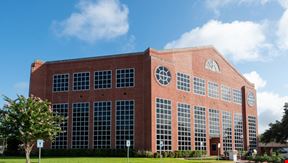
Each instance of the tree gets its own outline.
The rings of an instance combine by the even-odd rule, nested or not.
[[[270,128],[263,133],[261,137],[261,141],[265,143],[272,142],[282,143],[286,143],[288,139],[288,104],[287,102],[284,106],[284,114],[281,121],[276,121],[275,123],[271,123],[269,124]]]
[[[17,99],[13,100],[5,96],[4,99],[7,103],[0,112],[0,131],[5,137],[10,138],[15,138],[21,141],[23,147],[25,151],[26,159],[26,163],[30,163],[30,154],[36,142],[36,140],[40,138],[45,140],[49,140],[53,141],[57,134],[61,132],[61,128],[60,126],[63,122],[64,118],[56,114],[52,111],[50,103],[46,99],[46,101],[41,100],[40,98],[34,97],[25,98],[24,96],[19,96],[18,94]]]

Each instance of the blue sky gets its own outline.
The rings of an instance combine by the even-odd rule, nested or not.
[[[0,2],[0,52],[1,58],[0,63],[1,78],[0,83],[0,94],[15,98],[16,94],[28,95],[30,65],[34,60],[39,59],[44,61],[73,58],[138,51],[142,51],[149,47],[158,49],[184,47],[189,47],[205,45],[213,45],[243,74],[257,86],[259,121],[260,133],[266,128],[268,123],[281,118],[284,101],[288,102],[288,78],[287,74],[288,46],[288,0],[161,0],[68,0],[52,0],[46,1],[28,0],[24,1],[4,0]],[[4,100],[0,99],[0,107]]]

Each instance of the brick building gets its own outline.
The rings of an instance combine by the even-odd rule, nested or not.
[[[125,148],[126,140],[131,140],[132,148],[157,152],[160,148],[160,141],[163,141],[163,150],[207,150],[208,154],[214,155],[218,153],[217,144],[221,143],[221,152],[236,149],[243,149],[256,148],[257,144],[258,125],[257,120],[256,92],[253,84],[248,81],[216,50],[212,47],[198,47],[185,49],[157,50],[149,48],[143,52],[75,59],[44,62],[36,61],[31,65],[30,94],[52,101],[53,110],[68,117],[67,123],[62,126],[67,132],[60,134],[54,143],[45,145],[49,148]]]

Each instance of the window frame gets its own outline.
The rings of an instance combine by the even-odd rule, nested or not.
[[[182,73],[182,72],[176,72],[176,75],[175,76],[176,76],[176,89],[180,91],[183,91],[183,92],[191,92],[191,80],[190,80],[191,76],[185,73]],[[186,90],[187,88],[186,86],[183,86],[183,84],[187,84],[187,83],[184,82],[184,81],[178,80],[178,77],[181,79],[184,79],[184,77],[183,76],[185,76],[188,77],[188,90]],[[178,85],[178,82],[181,83]],[[178,73],[180,76],[178,76]],[[182,77],[181,75],[183,75]],[[187,79],[185,79],[186,81]],[[171,77],[172,80],[172,77]],[[181,84],[182,84],[182,85]]]
[[[202,96],[206,96],[206,87],[207,83],[206,85],[206,80],[202,78],[195,76],[193,76],[193,93],[196,95]],[[196,88],[195,90],[196,85],[195,82],[195,78],[199,80],[199,81],[203,80],[204,82],[204,94],[200,94],[199,91],[200,93],[199,89],[198,92],[195,92]],[[196,87],[201,88],[199,86]]]
[[[72,90],[76,92],[83,91],[90,91],[91,85],[91,76],[90,78],[91,74],[90,76],[90,71],[85,71],[81,72],[75,72],[73,73],[72,86]],[[77,74],[81,74],[82,73],[88,73],[89,75],[89,85],[88,83],[89,88],[87,89],[74,89],[74,75]]]
[[[135,126],[136,108],[136,103],[135,99],[126,99],[122,100],[115,100],[115,106],[114,113],[115,111],[114,115],[115,113],[114,117],[115,117],[114,123],[115,127],[114,131],[115,131],[114,135],[115,137],[114,141],[115,145],[115,149],[124,149],[122,148],[117,148],[117,102],[126,101],[133,101],[134,106],[133,109],[133,135],[132,133],[133,138],[133,142],[130,147],[132,146],[132,148],[135,148],[135,130],[136,124]],[[111,112],[113,112],[112,109]],[[113,123],[113,122],[114,121],[110,122]],[[112,137],[112,132],[111,135]],[[131,139],[130,142],[131,144]],[[124,148],[125,150],[125,147]]]
[[[217,83],[212,81],[208,81],[208,96],[209,98],[218,99],[220,98],[219,88],[219,84]],[[211,83],[213,86],[213,89],[215,85],[217,85],[217,97],[211,96],[210,95],[210,90],[212,90],[214,90],[209,88],[211,87],[209,87],[210,85]],[[211,94],[214,94],[214,92],[212,91]]]
[[[136,71],[134,67],[128,67],[126,68],[119,68],[115,69],[115,88],[120,88],[118,89],[123,88],[134,88],[136,85]],[[117,71],[120,70],[127,70],[125,69],[129,70],[127,69],[133,69],[133,86],[129,86],[119,87],[116,85],[118,84],[117,81],[117,75],[118,75]]]
[[[95,72],[94,70],[93,82],[94,90],[99,90],[112,89],[113,87],[113,71],[111,70],[96,70]],[[95,73],[98,72],[109,72],[107,71],[111,72],[111,77],[110,81],[111,79],[111,84],[109,88],[96,88],[96,83],[95,85],[96,79],[95,81],[96,75]]]
[[[69,92],[70,90],[69,85],[70,87],[70,74],[68,73],[56,73],[52,75],[52,93],[58,93],[65,92]],[[67,84],[68,82],[67,90],[63,91],[54,91],[54,77],[57,75],[68,75],[68,81]]]
[[[172,74],[168,67],[162,65],[159,65],[155,68],[154,72],[154,76],[157,82],[160,86],[169,86],[172,81]],[[166,85],[161,83],[158,79],[157,76],[157,70],[161,67],[166,68],[170,74],[170,81],[168,81],[168,83]]]

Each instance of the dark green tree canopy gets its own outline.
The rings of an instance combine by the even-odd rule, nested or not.
[[[29,161],[25,161],[28,163],[30,161],[30,153],[37,139],[52,140],[61,132],[61,126],[60,126],[63,122],[64,118],[56,114],[52,111],[50,103],[48,101],[44,101],[37,97],[33,97],[26,98],[23,96],[19,96],[14,100],[7,97],[4,97],[5,102],[7,103],[0,112],[0,131],[3,136],[7,138],[15,138],[22,142],[26,153],[26,157]]]
[[[288,104],[286,103],[284,107],[284,114],[281,121],[277,121],[274,123],[269,124],[270,128],[263,133],[261,137],[261,141],[265,143],[272,142],[282,143],[286,143],[288,139]]]

